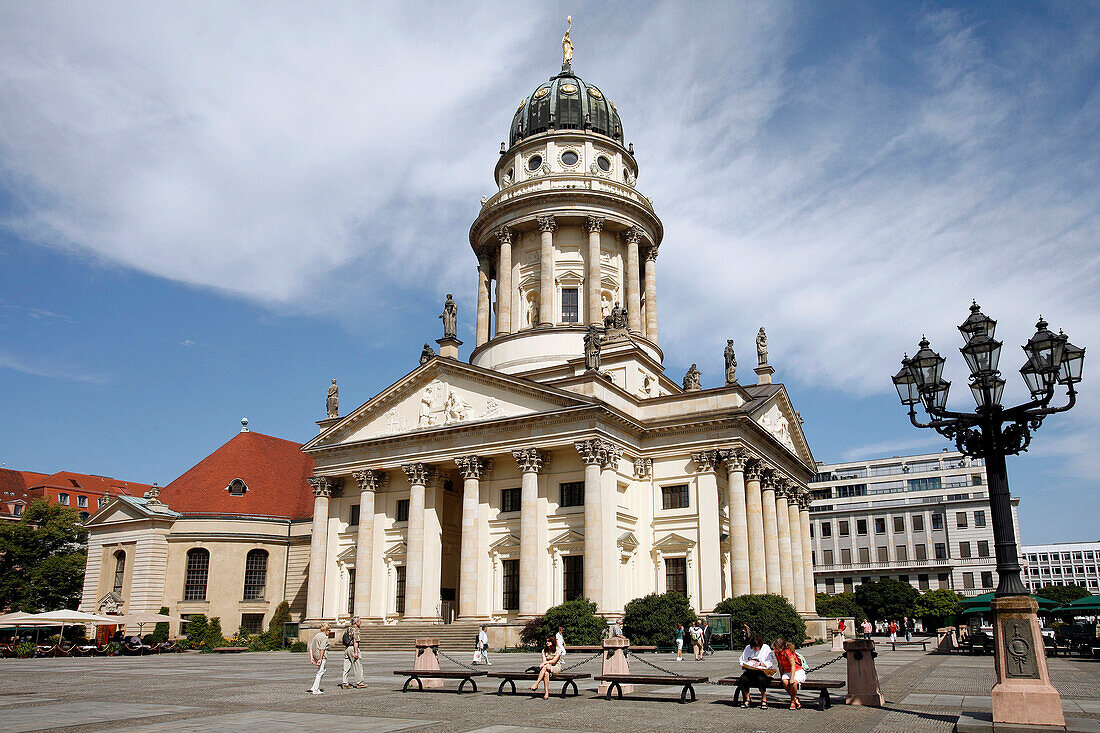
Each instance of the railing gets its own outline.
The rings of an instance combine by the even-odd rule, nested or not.
[[[653,206],[650,200],[630,186],[595,174],[553,174],[539,176],[512,184],[485,200],[482,209],[519,197],[554,190],[583,190],[614,194],[630,200],[641,205],[649,211],[653,211]]]

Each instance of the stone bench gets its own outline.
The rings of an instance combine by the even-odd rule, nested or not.
[[[898,641],[890,642],[893,651],[896,651],[898,647],[916,646],[918,645],[922,647],[922,651],[927,651],[927,647],[930,642],[926,640],[922,641],[902,641]]]
[[[537,672],[518,671],[516,672],[496,672],[488,673],[488,677],[502,679],[497,691],[498,696],[504,694],[504,688],[507,683],[511,688],[510,694],[517,694],[515,680],[533,681],[539,677]],[[592,675],[586,673],[560,672],[551,676],[551,680],[559,680],[564,682],[560,695],[563,698],[567,697],[567,690],[572,687],[572,696],[579,696],[579,690],[574,680],[588,678]]]
[[[411,682],[415,680],[418,685],[418,691],[422,691],[424,687],[422,679],[461,679],[457,692],[461,694],[464,690],[465,684],[470,683],[473,692],[477,692],[477,686],[473,677],[486,676],[487,672],[477,671],[451,670],[413,670],[394,670],[393,675],[408,677],[403,686],[402,692],[407,692]]]
[[[601,674],[592,678],[596,680],[609,683],[604,697],[608,700],[612,699],[612,695],[617,692],[618,699],[622,699],[623,695],[622,685],[628,685],[639,684],[681,686],[680,704],[696,700],[696,695],[693,685],[707,682],[709,678],[704,676],[655,675],[641,674]]]
[[[799,686],[799,691],[819,691],[818,700],[818,709],[822,711],[832,706],[829,690],[844,687],[846,682],[836,680],[808,680]],[[720,679],[716,681],[718,685],[736,686],[740,679],[740,675]],[[770,678],[767,685],[767,689],[784,689],[781,680],[777,678]],[[733,700],[734,705],[741,705],[741,689],[736,689]]]

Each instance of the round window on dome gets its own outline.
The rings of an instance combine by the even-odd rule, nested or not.
[[[575,166],[579,161],[579,157],[577,153],[571,150],[567,150],[561,154],[561,160],[562,164],[568,167]]]
[[[550,91],[548,87],[541,87],[535,92],[534,96],[536,99],[540,99],[546,96]]]
[[[568,84],[563,84],[560,88],[563,93],[568,94],[573,94],[577,92],[578,88],[574,85],[570,83],[566,83]]]
[[[589,87],[587,90],[589,95],[596,99],[602,99],[602,94],[597,88],[593,87]]]
[[[540,155],[534,155],[528,160],[527,165],[528,170],[533,172],[539,169],[542,165],[543,160]]]
[[[602,155],[598,156],[596,162],[598,166],[602,171],[607,172],[611,170],[611,163],[610,159]]]

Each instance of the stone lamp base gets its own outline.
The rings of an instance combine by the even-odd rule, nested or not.
[[[1037,616],[1038,604],[1031,596],[1008,596],[994,599],[991,604],[994,620],[995,658],[997,682],[992,689],[993,726],[1006,725],[1050,726],[1053,730],[1064,728],[1066,723],[1059,694],[1050,683],[1045,651]]]

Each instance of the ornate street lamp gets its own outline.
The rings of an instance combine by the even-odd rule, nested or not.
[[[941,379],[945,359],[931,349],[929,341],[923,336],[915,356],[902,359],[902,369],[892,379],[903,404],[907,406],[913,426],[933,429],[953,441],[960,452],[985,461],[995,547],[998,584],[992,606],[995,617],[995,645],[998,681],[993,690],[994,722],[1057,725],[1065,725],[1059,696],[1050,684],[1036,614],[1037,606],[1022,583],[1007,476],[1006,457],[1026,451],[1033,433],[1047,415],[1068,410],[1076,404],[1076,384],[1080,382],[1085,350],[1072,345],[1063,333],[1054,334],[1040,316],[1034,336],[1022,347],[1028,360],[1020,370],[1032,400],[1007,409],[1000,404],[1005,383],[998,368],[1002,343],[993,338],[997,322],[983,314],[975,301],[968,318],[958,327],[965,345],[960,349],[970,370],[969,385],[978,407],[973,414],[946,410],[949,383]],[[1063,406],[1050,406],[1059,385],[1066,387],[1067,401]],[[929,416],[928,422],[919,422],[915,405],[920,402]],[[1029,705],[1013,704],[1012,695],[1028,694]]]

